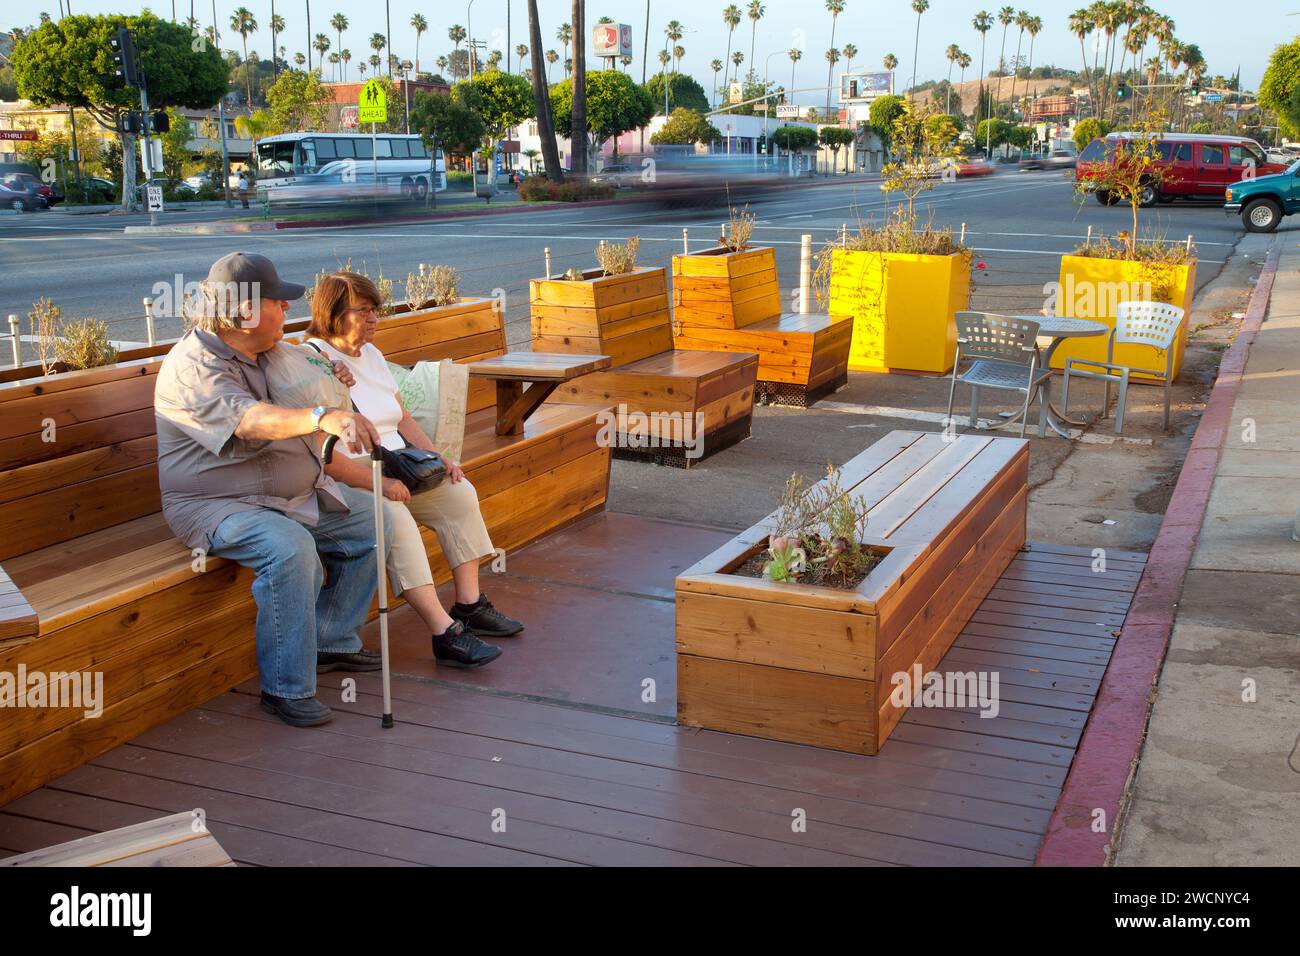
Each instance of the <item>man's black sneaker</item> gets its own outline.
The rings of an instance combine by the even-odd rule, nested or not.
[[[316,726],[329,722],[332,718],[332,711],[315,697],[299,699],[286,699],[262,692],[261,697],[261,706],[263,710],[277,716],[287,724],[297,727],[309,727]]]
[[[432,640],[434,657],[440,662],[451,666],[469,668],[478,667],[489,663],[501,655],[500,647],[482,642],[467,628],[457,621],[452,624],[442,635],[434,635]]]
[[[317,652],[317,673],[323,673],[338,670],[358,672],[365,672],[381,670],[382,660],[380,653],[367,650],[363,648],[354,652]]]
[[[478,636],[497,638],[514,636],[523,630],[524,625],[520,622],[510,618],[498,611],[482,592],[476,604],[468,605],[458,603],[454,604],[450,612],[452,618],[468,627]]]

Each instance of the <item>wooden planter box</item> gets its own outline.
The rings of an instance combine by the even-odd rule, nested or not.
[[[674,322],[679,329],[695,327],[729,329],[737,329],[780,315],[782,311],[775,253],[773,247],[757,247],[730,253],[724,246],[676,256],[672,259]]]
[[[625,275],[605,276],[600,269],[586,270],[583,280],[535,279],[530,281],[530,308],[534,351],[610,355],[613,369],[670,350],[673,346],[665,269],[639,267]]]
[[[1184,309],[1186,316],[1174,343],[1172,374],[1176,380],[1182,364],[1196,283],[1196,262],[1168,267],[1168,274],[1160,274],[1139,262],[1067,255],[1062,257],[1055,311],[1057,315],[1095,320],[1114,329],[1116,305],[1121,301],[1157,298],[1158,287],[1165,282],[1173,287],[1167,303]],[[1164,354],[1142,345],[1122,344],[1116,346],[1113,361],[1118,364],[1161,371],[1156,375],[1132,375],[1132,381],[1163,382]],[[1063,369],[1067,358],[1082,358],[1105,362],[1107,336],[1065,339],[1053,355],[1052,368]]]
[[[849,316],[855,322],[848,366],[852,370],[882,372],[900,370],[944,374],[951,370],[956,354],[955,312],[968,309],[971,261],[968,253],[939,256],[870,252],[833,249],[829,310],[832,317]]]
[[[932,672],[1026,538],[1028,447],[1024,440],[965,435],[947,443],[937,434],[894,431],[842,467],[842,485],[871,506],[866,544],[884,558],[854,590],[769,582],[728,573],[766,548],[772,516],[729,542],[676,578],[676,633],[678,661],[678,719],[681,724],[874,755],[907,709],[891,700],[895,675],[910,673],[915,665]]]

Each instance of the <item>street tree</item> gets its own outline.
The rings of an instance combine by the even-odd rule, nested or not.
[[[202,110],[215,105],[228,88],[229,67],[215,46],[195,42],[189,29],[145,13],[135,17],[75,15],[44,23],[17,43],[11,57],[19,94],[37,106],[63,106],[86,110],[102,128],[118,132],[122,153],[122,206],[127,209],[135,207],[136,143],[134,134],[120,133],[120,119],[126,111],[139,108],[139,91],[126,86],[114,73],[110,41],[122,26],[134,30],[138,62],[146,75],[151,108],[164,108],[170,105]]]
[[[829,125],[821,127],[818,133],[818,140],[821,144],[830,148],[832,152],[832,160],[831,169],[833,173],[837,162],[840,149],[854,143],[856,136],[854,130],[841,126]],[[847,171],[847,153],[846,155],[846,173]]]
[[[462,104],[478,113],[484,123],[485,133],[485,144],[493,154],[498,144],[506,135],[509,129],[534,116],[535,109],[533,92],[528,81],[521,76],[494,69],[476,73],[473,78],[459,82],[453,88],[453,92]],[[495,183],[495,163],[489,162],[488,183]]]
[[[1283,134],[1292,138],[1300,136],[1300,37],[1291,42],[1277,47],[1272,53],[1259,90],[1259,101],[1260,105],[1277,113]]]
[[[563,181],[549,92],[549,66],[557,58],[554,50],[547,50],[545,56],[548,65],[543,69],[542,42],[537,0],[528,0],[528,19],[532,66],[530,80],[541,150],[547,178],[557,184]]]
[[[277,132],[316,131],[326,129],[332,98],[331,94],[315,71],[290,69],[282,72],[276,82],[266,92],[267,106]]]
[[[665,82],[667,83],[670,111],[680,107],[704,113],[710,111],[709,101],[703,88],[691,75],[673,72],[667,74],[659,73],[649,78],[643,88],[661,111],[665,98]]]
[[[482,143],[487,131],[482,117],[476,110],[468,108],[458,95],[433,91],[421,91],[415,95],[411,106],[410,121],[411,129],[420,134],[423,142],[434,156],[439,148],[447,153],[470,154]]]
[[[672,113],[661,129],[651,136],[651,143],[656,146],[665,145],[679,145],[716,142],[722,139],[722,133],[699,111],[678,106]]]
[[[782,149],[792,152],[810,148],[816,145],[818,141],[818,132],[810,127],[802,126],[786,125],[778,128],[772,133],[772,138],[776,145]]]
[[[587,77],[587,144],[594,155],[606,142],[624,133],[645,126],[655,114],[655,99],[628,75],[619,71],[606,70],[590,73]],[[571,80],[567,79],[552,86],[550,91],[556,131],[562,136],[574,138],[576,131],[573,115],[573,88]],[[580,168],[575,162],[574,171],[578,172]]]

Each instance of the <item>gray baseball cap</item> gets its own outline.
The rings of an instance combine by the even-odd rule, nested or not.
[[[222,257],[211,266],[206,280],[211,283],[250,285],[255,283],[261,298],[277,300],[297,300],[305,294],[305,285],[285,281],[280,278],[272,262],[265,256],[240,252],[235,252]]]

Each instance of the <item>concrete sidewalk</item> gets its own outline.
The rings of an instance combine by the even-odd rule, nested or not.
[[[1300,865],[1300,545],[1292,537],[1300,502],[1300,250],[1279,235],[1282,251],[1267,314],[1248,357],[1181,597],[1115,861],[1116,865]]]

